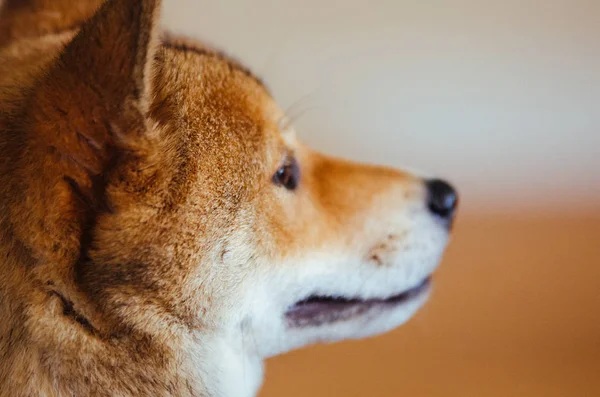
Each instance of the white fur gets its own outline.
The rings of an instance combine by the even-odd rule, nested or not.
[[[291,305],[313,294],[364,298],[386,298],[415,287],[434,271],[440,260],[448,239],[448,232],[427,210],[422,203],[400,209],[386,218],[387,224],[365,225],[368,237],[372,226],[374,237],[354,242],[354,250],[340,249],[307,251],[303,257],[290,258],[283,263],[254,265],[252,275],[243,281],[242,292],[231,305],[232,310],[225,323],[230,324],[229,328],[220,330],[219,337],[199,337],[194,353],[195,360],[208,372],[201,378],[210,379],[212,383],[206,386],[209,396],[248,397],[255,395],[260,386],[262,375],[262,359],[310,344],[371,336],[386,332],[406,322],[424,303],[429,295],[428,290],[411,300],[392,306],[376,306],[364,313],[335,323],[301,328],[291,328],[286,321],[285,312]],[[385,264],[378,266],[365,260],[365,252],[387,233],[397,233],[403,236],[385,258]],[[238,252],[239,260],[243,262],[246,252]]]

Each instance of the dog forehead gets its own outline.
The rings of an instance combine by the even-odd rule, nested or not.
[[[188,193],[194,195],[199,190],[212,193],[219,197],[240,197],[259,188],[265,180],[264,176],[277,168],[285,152],[285,143],[279,129],[283,113],[262,83],[246,69],[234,61],[219,53],[203,47],[194,47],[165,43],[158,49],[150,110],[153,121],[157,122],[167,142],[166,150],[176,154],[162,157],[182,185],[191,186]],[[210,177],[206,177],[208,169]]]
[[[155,78],[155,96],[153,111],[162,121],[177,120],[179,124],[201,131],[208,135],[227,132],[231,133],[236,131],[245,134],[244,139],[251,139],[253,135],[262,135],[262,133],[278,129],[278,124],[283,114],[260,79],[239,63],[223,54],[201,44],[186,40],[169,38],[164,40],[158,54],[158,66]]]

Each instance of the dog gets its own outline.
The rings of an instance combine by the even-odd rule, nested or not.
[[[310,344],[373,336],[400,326],[419,309],[429,296],[430,278],[445,250],[459,199],[449,183],[383,167],[359,164],[327,156],[306,147],[297,139],[292,125],[258,78],[236,61],[202,43],[162,33],[159,27],[160,0],[4,0],[0,13],[0,383],[1,396],[200,396],[245,397],[256,395],[262,382],[263,359]]]

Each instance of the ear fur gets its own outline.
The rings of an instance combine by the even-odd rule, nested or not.
[[[37,90],[33,100],[33,122],[43,130],[47,127],[67,140],[82,143],[94,152],[105,152],[107,147],[116,145],[114,131],[126,134],[146,130],[146,120],[151,92],[151,78],[158,33],[158,16],[161,0],[108,0],[99,10],[65,49],[54,67]],[[100,164],[83,164],[98,173]],[[52,131],[40,131],[44,137],[52,136]],[[81,147],[73,147],[76,151]]]
[[[147,141],[145,134],[149,131],[148,110],[152,94],[151,85],[155,54],[158,43],[158,17],[161,0],[107,0],[66,47],[54,65],[34,87],[18,127],[26,136],[26,145],[19,157],[19,192],[23,194],[25,202],[15,206],[13,216],[23,220],[24,230],[16,230],[29,247],[35,247],[39,254],[56,262],[67,256],[76,259],[82,236],[100,209],[96,204],[103,201],[106,177],[121,154],[134,152],[136,141]]]
[[[92,16],[104,0],[0,0],[0,48],[16,40],[39,37],[46,35],[59,33],[76,28]]]

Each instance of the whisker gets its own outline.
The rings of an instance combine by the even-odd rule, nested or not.
[[[315,95],[318,91],[319,90],[314,90],[302,96],[285,109],[284,113],[287,117],[293,114],[294,109],[310,100],[312,100]]]
[[[304,116],[310,112],[316,110],[320,108],[319,106],[310,106],[312,107],[305,108],[298,112],[296,114],[292,116],[286,117],[287,122],[286,123],[286,127],[288,127],[293,124],[295,123]]]

